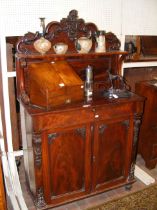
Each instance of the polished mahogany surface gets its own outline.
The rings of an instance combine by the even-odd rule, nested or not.
[[[135,89],[137,94],[141,95],[141,96],[145,97],[145,104],[144,109],[143,118],[140,131],[139,140],[139,152],[142,156],[144,158],[146,167],[150,169],[155,168],[155,167],[157,163],[157,131],[156,133],[157,125],[157,114],[156,110],[157,102],[156,96],[157,92],[157,80],[152,80],[148,81],[144,81],[136,83]]]
[[[42,63],[31,63],[31,64],[27,66],[28,76],[29,74],[29,80],[27,84],[28,90],[27,88],[27,92],[29,92],[30,100],[30,104],[38,106],[42,108],[50,109],[61,104],[68,104],[73,102],[82,100],[84,95],[84,83],[78,75],[70,65],[65,61],[58,61],[56,62],[51,62],[53,63],[48,62]],[[40,72],[39,74],[39,70],[40,68]]]
[[[40,109],[34,109],[25,107],[26,123],[26,131],[27,139],[25,151],[25,158],[28,158],[28,162],[25,166],[27,177],[30,182],[30,188],[37,200],[37,206],[42,206],[37,198],[40,194],[43,200],[48,204],[53,206],[104,191],[124,184],[128,185],[134,181],[133,170],[133,165],[135,163],[138,128],[140,123],[140,116],[143,109],[143,98],[131,94],[128,99],[107,99],[102,95],[94,96],[92,101],[88,102],[86,100],[82,102],[58,107],[50,111],[44,111]],[[32,157],[35,163],[32,166]],[[42,190],[42,192],[37,191],[37,189]]]
[[[60,22],[52,22],[46,26],[45,33],[45,37],[53,44],[60,41],[64,41],[69,46],[69,50],[66,54],[62,55],[55,54],[51,48],[45,55],[38,54],[33,47],[33,43],[37,38],[41,38],[39,34],[28,34],[21,38],[17,45],[16,63],[17,77],[18,99],[24,108],[24,115],[26,139],[23,140],[24,161],[27,181],[35,201],[36,206],[44,209],[93,195],[123,185],[125,185],[128,190],[134,181],[134,168],[137,148],[138,134],[143,108],[143,98],[127,91],[121,76],[121,66],[125,56],[127,53],[119,50],[120,43],[116,36],[112,33],[106,33],[106,45],[107,51],[102,53],[95,53],[95,43],[94,34],[98,30],[94,23],[85,23],[84,20],[77,17],[77,11],[72,10],[67,18],[63,18]],[[50,90],[51,81],[48,73],[42,74],[48,70],[42,69],[44,63],[54,63],[62,61],[72,68],[84,85],[85,79],[85,70],[88,65],[92,66],[94,78],[93,81],[93,95],[90,97],[83,96],[80,101],[72,101],[68,104],[62,103],[55,106],[52,101],[51,107],[43,107],[37,105],[38,94],[37,87],[43,90]],[[75,39],[82,35],[87,36],[92,34],[93,45],[91,50],[88,54],[77,53],[75,47]],[[32,87],[37,91],[32,104],[30,81],[34,83]],[[38,70],[35,69],[35,74],[30,72],[29,65],[39,65]],[[49,92],[53,95],[55,90]],[[67,88],[73,89],[72,85]],[[65,73],[69,72],[64,68]],[[48,80],[50,83],[43,83]],[[51,78],[53,83],[55,79]],[[57,89],[56,93],[60,94]]]

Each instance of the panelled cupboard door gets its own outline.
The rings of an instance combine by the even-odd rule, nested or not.
[[[66,200],[80,196],[90,192],[91,174],[91,134],[90,130],[91,128],[90,124],[83,124],[76,127],[69,127],[64,129],[58,129],[50,132],[46,134],[45,140],[47,143],[45,146],[47,157],[47,162],[48,168],[42,168],[45,170],[44,174],[46,174],[46,180],[48,180],[46,187],[45,185],[46,192],[50,200],[48,202],[54,203],[57,202],[61,202],[66,199]]]
[[[123,118],[115,120],[111,122],[103,121],[98,121],[95,125],[94,132],[93,155],[93,190],[100,190],[104,189],[108,187],[117,185],[125,181],[127,176],[128,176],[129,166],[129,162],[126,161],[130,159],[132,143],[130,142],[129,141],[129,136],[131,133],[130,121],[129,117],[127,118]]]

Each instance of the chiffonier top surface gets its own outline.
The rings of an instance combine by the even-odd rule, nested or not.
[[[52,113],[58,113],[62,111],[67,111],[85,109],[93,109],[98,108],[98,109],[103,106],[105,109],[105,107],[109,107],[111,109],[117,106],[124,106],[122,105],[130,106],[132,103],[133,107],[135,104],[135,110],[138,103],[139,106],[140,102],[143,107],[143,105],[144,97],[137,95],[133,93],[129,92],[129,96],[125,98],[114,98],[108,99],[110,98],[105,97],[103,92],[99,93],[95,93],[90,101],[87,101],[86,97],[85,99],[81,101],[69,104],[57,106],[52,109],[49,110],[41,109],[37,107],[31,107],[27,105],[23,104],[25,107],[28,113],[33,116],[38,115],[42,115]],[[124,113],[127,114],[129,113]],[[135,103],[137,102],[137,104]],[[140,106],[139,108],[141,108]],[[114,110],[113,111],[114,113]]]

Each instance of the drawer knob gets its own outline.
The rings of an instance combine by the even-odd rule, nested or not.
[[[99,115],[97,114],[95,114],[95,118],[99,118]]]

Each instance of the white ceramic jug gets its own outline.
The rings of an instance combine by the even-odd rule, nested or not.
[[[80,53],[88,53],[90,50],[92,46],[92,40],[90,38],[86,37],[82,36],[84,37],[80,37],[80,38],[76,40],[75,44],[77,52]]]

